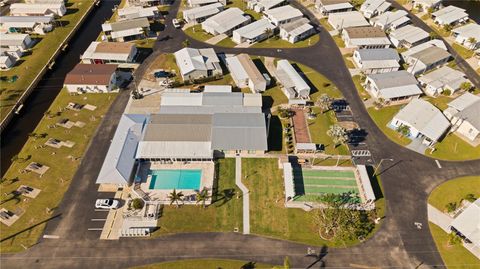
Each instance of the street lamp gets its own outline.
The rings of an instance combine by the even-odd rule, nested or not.
[[[382,158],[376,167],[374,171],[374,174],[372,175],[376,176],[377,174],[378,168],[379,170],[381,163],[385,160],[394,162],[393,161],[395,160],[391,158],[383,158],[383,160]]]

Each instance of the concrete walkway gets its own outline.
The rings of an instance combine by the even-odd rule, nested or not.
[[[450,223],[454,220],[451,217],[429,204],[427,205],[428,219],[428,220],[438,226],[443,230],[448,233],[450,233],[450,228],[449,230]]]
[[[227,34],[222,34],[215,36],[205,41],[205,43],[211,44],[212,45],[216,44],[229,36],[225,35]]]
[[[250,218],[249,209],[249,192],[246,186],[242,183],[241,178],[241,173],[242,169],[241,164],[241,158],[240,156],[236,156],[235,177],[235,181],[237,186],[242,190],[243,196],[242,195],[243,203],[243,234],[250,234],[250,229],[249,216]]]

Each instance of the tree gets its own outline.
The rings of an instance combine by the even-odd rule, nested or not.
[[[266,28],[264,31],[264,32],[265,33],[267,37],[267,41],[268,43],[271,36],[273,33],[273,29],[269,28]]]
[[[318,106],[322,109],[322,113],[324,113],[331,109],[332,101],[333,101],[331,97],[330,98],[327,94],[323,94],[318,98],[317,102]]]
[[[144,205],[143,200],[139,198],[136,198],[132,200],[132,207],[137,210],[138,210],[142,209]]]
[[[452,25],[448,24],[445,24],[443,27],[444,30],[448,32],[449,32],[453,29]]]
[[[197,204],[201,202],[202,203],[202,207],[205,208],[206,206],[206,202],[210,197],[209,192],[208,194],[208,190],[205,186],[201,191],[197,191],[196,194],[196,202]]]
[[[434,8],[433,7],[429,7],[427,10],[428,14],[430,14],[434,12]]]
[[[448,239],[448,245],[451,246],[455,245],[460,244],[462,240],[461,239],[458,235],[452,232],[452,233],[449,234]]]
[[[466,82],[461,83],[460,88],[461,90],[468,91],[472,88],[472,84],[470,82],[466,81]]]
[[[410,127],[406,125],[402,125],[404,124],[401,125],[396,128],[396,131],[402,136],[400,137],[408,136],[410,133]]]
[[[179,207],[179,202],[182,201],[183,201],[184,194],[180,191],[181,192],[177,192],[176,189],[172,189],[174,190],[168,195],[168,197],[170,200],[170,204],[171,206],[174,202],[175,203],[177,208]]]
[[[183,47],[188,47],[190,45],[190,41],[187,39],[185,39],[182,43]]]
[[[457,203],[455,202],[451,202],[447,204],[446,205],[445,207],[447,212],[449,213],[454,212],[457,208]]]
[[[433,31],[429,33],[430,39],[433,39],[431,40],[439,38],[439,35],[434,31]]]
[[[470,46],[469,45],[470,49],[474,49],[477,42],[476,38],[474,37],[470,37],[469,39],[468,37],[468,42]]]
[[[346,129],[337,124],[330,126],[329,130],[327,131],[327,135],[331,137],[332,137],[333,141],[335,144],[335,149],[338,145],[345,144],[348,140],[348,135]]]
[[[477,199],[475,195],[471,193],[470,193],[466,195],[464,199],[470,202],[473,202],[477,200],[475,199]]]

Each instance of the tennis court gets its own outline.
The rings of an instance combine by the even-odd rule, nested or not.
[[[309,201],[314,200],[319,196],[330,193],[333,194],[354,193],[358,194],[359,192],[355,175],[353,171],[333,170],[323,170],[301,169],[294,169],[293,173],[295,186],[295,192],[297,196],[296,201]]]

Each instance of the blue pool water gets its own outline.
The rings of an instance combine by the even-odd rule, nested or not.
[[[201,178],[201,170],[151,170],[152,177],[149,188],[152,189],[171,190],[175,189],[180,190],[184,189],[195,190],[199,190],[200,186]]]

